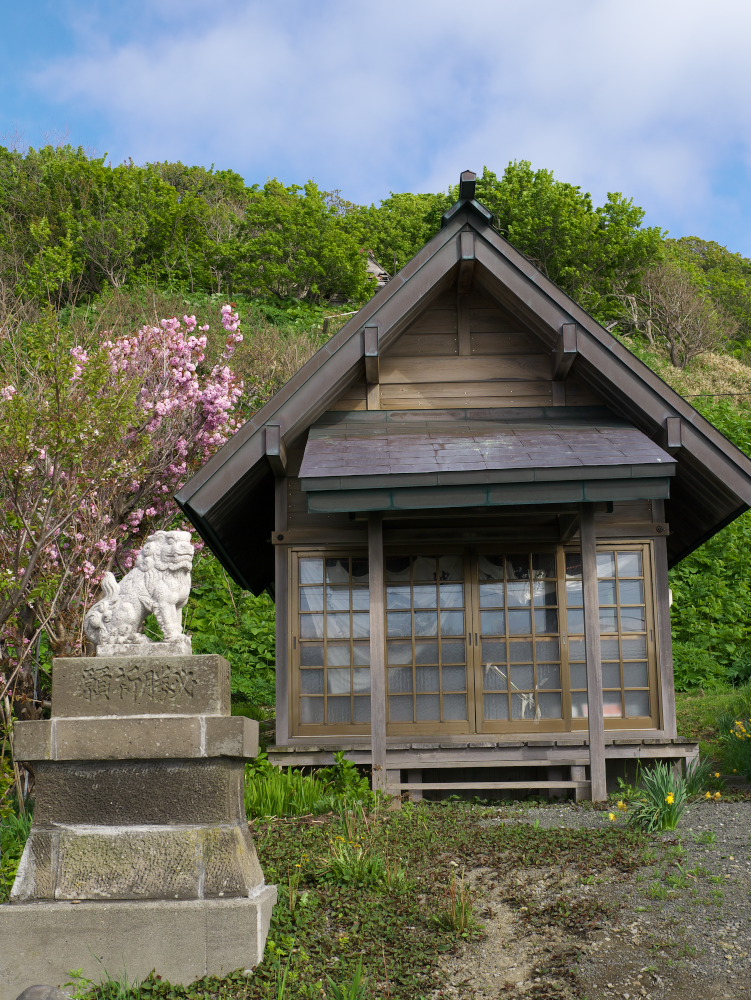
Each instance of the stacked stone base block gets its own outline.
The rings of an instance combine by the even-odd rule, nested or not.
[[[151,971],[180,983],[257,964],[262,953],[276,889],[265,885],[246,820],[243,798],[244,761],[257,753],[257,723],[229,716],[229,664],[218,656],[142,657],[60,659],[53,666],[52,719],[17,725],[14,740],[15,757],[33,767],[36,781],[36,815],[8,905],[0,908],[0,1000],[14,1000],[24,987],[40,981],[58,985],[72,968],[83,968],[90,979],[114,977],[142,978]]]
[[[70,978],[68,971],[82,969],[83,975],[95,981],[109,978],[131,982],[143,980],[154,968],[165,980],[184,985],[206,975],[222,976],[240,967],[251,969],[261,961],[277,888],[262,886],[252,897],[195,901],[36,903],[0,907],[0,999],[14,1000],[26,986],[42,983],[62,987]]]

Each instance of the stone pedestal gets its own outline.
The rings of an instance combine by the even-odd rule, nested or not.
[[[71,969],[83,968],[87,977],[141,979],[152,970],[179,984],[259,963],[277,890],[265,884],[248,829],[243,800],[244,760],[257,754],[257,722],[229,715],[229,663],[219,656],[101,657],[55,660],[51,720],[17,724],[14,741],[16,759],[32,765],[37,779],[34,823],[8,905],[0,908],[0,1000],[14,1000],[26,986],[40,982],[61,986]]]

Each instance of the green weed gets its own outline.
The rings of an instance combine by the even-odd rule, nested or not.
[[[676,777],[671,767],[663,762],[659,761],[650,768],[645,768],[640,771],[640,780],[636,796],[629,804],[628,824],[649,833],[675,829],[687,805],[686,788],[684,778]]]

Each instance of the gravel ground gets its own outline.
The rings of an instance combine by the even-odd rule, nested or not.
[[[482,1000],[519,997],[558,998],[569,1000],[638,1000],[740,1000],[751,995],[751,802],[699,802],[689,806],[676,832],[654,836],[653,862],[624,880],[621,872],[602,873],[601,879],[584,884],[555,870],[508,874],[519,885],[526,877],[528,891],[538,899],[547,891],[559,893],[563,884],[575,899],[600,894],[621,904],[617,913],[583,938],[572,938],[555,925],[533,932],[503,901],[504,891],[496,874],[481,869],[469,874],[486,933],[482,940],[468,943],[445,961],[442,996]],[[504,809],[498,821],[536,823],[543,827],[602,827],[608,823],[607,813],[569,803],[535,808]],[[573,978],[560,973],[565,966],[575,969]]]

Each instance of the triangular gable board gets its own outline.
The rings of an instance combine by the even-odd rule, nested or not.
[[[543,407],[604,405],[667,450],[676,462],[676,473],[666,505],[669,556],[673,564],[751,505],[751,461],[663,381],[491,228],[487,211],[473,201],[463,201],[446,214],[444,228],[319,351],[181,490],[176,500],[236,580],[255,592],[273,582],[274,479],[285,472],[286,450],[292,448],[297,466],[308,428],[328,410]]]

